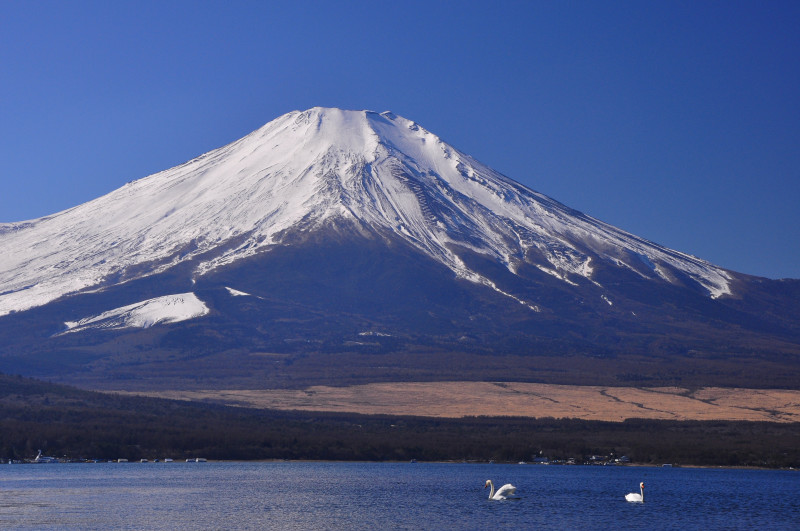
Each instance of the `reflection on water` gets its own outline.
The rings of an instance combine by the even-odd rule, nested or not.
[[[13,465],[0,466],[0,529],[307,529],[493,529],[516,528],[567,529],[797,529],[800,521],[800,472],[780,471],[621,467],[376,463],[169,463]],[[520,501],[490,502],[483,487],[486,478],[499,485],[511,481],[518,489]],[[638,489],[639,480],[646,483],[646,503],[625,503],[624,494]]]

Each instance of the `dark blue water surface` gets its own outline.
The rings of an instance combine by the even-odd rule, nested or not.
[[[149,529],[153,530],[228,529],[563,529],[649,530],[654,529],[800,529],[800,471],[785,471],[670,468],[463,464],[282,462],[256,463],[173,463],[0,465],[0,529]],[[510,482],[518,487],[519,500],[487,501],[486,478],[498,485]],[[637,491],[640,480],[645,483],[645,504],[626,503],[624,494]]]

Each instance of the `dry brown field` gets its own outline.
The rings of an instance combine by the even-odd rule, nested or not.
[[[706,420],[800,422],[800,391],[708,387],[693,390],[675,387],[646,388],[592,386],[573,386],[546,384],[503,382],[451,382],[378,383],[345,387],[316,386],[301,390],[267,389],[260,390],[244,389],[135,393],[174,399],[212,402],[252,408],[454,418],[473,416],[506,416],[540,418],[571,418],[587,420],[620,421],[631,418],[670,420]]]

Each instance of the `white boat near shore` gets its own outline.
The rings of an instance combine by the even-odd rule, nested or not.
[[[34,459],[33,463],[57,463],[59,462],[58,458],[53,457],[49,456],[43,456],[41,450],[39,450],[37,455]]]

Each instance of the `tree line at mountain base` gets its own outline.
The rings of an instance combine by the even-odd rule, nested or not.
[[[621,423],[546,418],[480,417],[457,419],[268,411],[98,393],[0,374],[0,459],[31,459],[40,448],[46,455],[76,459],[182,459],[196,457],[225,460],[296,459],[320,460],[473,461],[519,462],[539,457],[565,461],[586,462],[593,456],[628,456],[633,463],[721,466],[800,467],[800,423],[629,420]]]

